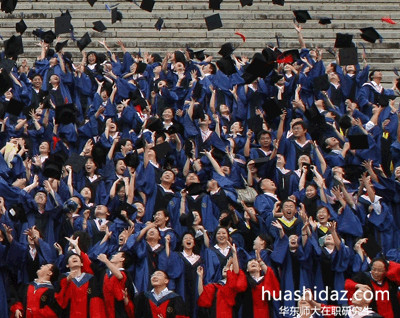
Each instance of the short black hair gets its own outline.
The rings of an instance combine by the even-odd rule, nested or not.
[[[59,274],[59,269],[55,264],[51,264],[51,269],[50,269],[52,273],[52,275],[50,277],[50,282],[54,283],[55,282],[58,280]]]

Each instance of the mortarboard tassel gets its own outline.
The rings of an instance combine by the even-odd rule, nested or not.
[[[235,32],[235,35],[237,35],[241,37],[244,43],[245,41],[246,43],[246,38],[243,34],[239,32]]]

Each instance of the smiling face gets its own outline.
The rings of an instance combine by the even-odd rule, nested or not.
[[[85,170],[90,176],[90,174],[94,174],[97,167],[96,166],[95,161],[94,163],[93,159],[90,158],[86,161],[85,166]]]
[[[247,271],[250,273],[260,272],[261,270],[261,269],[260,265],[258,261],[254,259],[250,260],[247,264]]]
[[[119,175],[123,175],[126,169],[126,165],[124,161],[124,160],[120,159],[122,160],[118,160],[115,167],[116,173]]]
[[[317,211],[317,219],[319,222],[324,224],[329,221],[330,215],[327,208],[323,207]]]
[[[51,264],[44,264],[38,269],[36,273],[38,277],[44,277],[49,276],[49,278],[52,274],[52,271],[53,265]]]
[[[146,240],[154,240],[158,242],[160,239],[161,238],[160,235],[159,231],[155,228],[152,228],[148,230],[146,234]]]
[[[160,181],[161,179],[161,182],[169,183],[173,183],[175,179],[175,174],[171,171],[168,170],[166,171],[162,174]]]
[[[386,269],[385,265],[382,261],[378,260],[378,261],[373,262],[371,268],[371,275],[372,277],[375,281],[380,282],[385,278],[387,270]]]
[[[81,258],[77,255],[73,255],[68,258],[67,267],[71,270],[78,268],[81,268],[83,265]]]
[[[257,236],[253,243],[253,250],[261,250],[266,248],[266,242],[258,236]]]
[[[272,143],[272,139],[270,135],[271,134],[266,133],[261,135],[258,141],[261,147],[265,149],[269,148],[270,147]]]
[[[198,211],[193,211],[192,213],[194,218],[193,221],[193,225],[200,225],[202,221],[200,214]]]
[[[294,218],[296,211],[296,207],[295,203],[290,201],[286,201],[285,203],[284,201],[282,208],[282,212],[286,219],[290,220]]]
[[[139,218],[139,219],[144,216],[145,212],[145,208],[143,204],[139,202],[137,202],[133,205],[136,207],[137,211],[137,218]]]
[[[192,250],[195,245],[195,240],[193,236],[194,235],[189,234],[185,234],[182,241],[183,248],[186,249]]]
[[[42,192],[37,192],[34,198],[35,202],[39,205],[43,205],[43,206],[45,205],[47,201],[47,197],[46,193]]]
[[[42,155],[48,155],[50,152],[50,146],[48,142],[45,141],[41,143],[39,147],[39,153]]]
[[[164,228],[169,220],[169,217],[166,217],[164,211],[160,210],[161,211],[157,211],[154,216],[154,222],[158,227],[163,228]]]
[[[317,194],[317,190],[314,185],[309,185],[306,187],[305,194],[308,199],[314,198]]]
[[[160,271],[155,271],[151,277],[151,285],[154,287],[160,287],[165,286],[165,288],[168,284],[169,280],[164,272]]]
[[[40,89],[42,86],[43,81],[41,76],[37,75],[33,77],[32,81],[32,85],[34,88],[35,89]]]
[[[216,234],[216,240],[218,245],[222,245],[227,244],[229,237],[227,229],[223,228],[219,228]]]

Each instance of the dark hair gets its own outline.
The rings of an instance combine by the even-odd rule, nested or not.
[[[257,141],[259,141],[261,137],[262,136],[268,134],[272,140],[272,136],[271,132],[264,130],[263,130],[261,131],[257,134]]]
[[[372,260],[370,264],[370,268],[372,268],[373,264],[378,261],[382,262],[383,263],[385,267],[385,271],[388,271],[389,267],[389,263],[388,262],[384,257],[380,256],[381,257],[377,257]]]
[[[211,74],[214,74],[212,75],[216,74],[217,70],[217,68],[215,64],[213,63],[209,63],[209,64],[211,68]]]
[[[121,251],[117,253],[122,253],[123,255],[124,260],[123,263],[123,268],[126,269],[130,267],[133,263],[133,259],[131,255],[127,252]]]
[[[303,121],[297,121],[299,122],[295,122],[292,126],[292,128],[296,126],[301,125],[304,130],[307,130],[307,126],[305,122]]]
[[[118,193],[124,186],[125,188],[125,182],[122,180],[121,180],[117,182],[116,187],[116,193]]]
[[[374,76],[376,72],[380,72],[380,70],[376,69],[375,70],[371,70],[371,71],[368,77],[370,81],[372,81]]]
[[[52,275],[50,277],[50,282],[54,283],[55,282],[58,280],[59,273],[59,269],[55,264],[51,264],[51,269],[50,269],[52,273]]]

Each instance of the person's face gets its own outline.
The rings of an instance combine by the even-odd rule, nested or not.
[[[143,217],[145,213],[145,209],[143,205],[143,204],[137,202],[137,203],[134,204],[135,208],[136,206],[137,212],[137,217],[139,218]]]
[[[301,167],[302,167],[302,166],[304,163],[309,164],[311,164],[311,160],[309,156],[305,155],[303,155],[299,157],[298,162],[298,166]]]
[[[108,91],[104,90],[102,91],[101,91],[100,95],[103,101],[106,101],[108,98],[109,97],[107,92]]]
[[[292,202],[288,202],[288,201],[284,203],[282,207],[282,212],[286,219],[291,220],[295,215],[296,211],[296,207],[294,203]]]
[[[317,211],[317,219],[320,223],[324,223],[328,222],[330,215],[328,212],[329,211],[325,208],[322,208]]]
[[[334,137],[330,137],[326,139],[326,143],[329,148],[331,148],[337,146],[339,143],[338,139]]]
[[[95,209],[95,216],[98,218],[106,218],[109,213],[108,214],[108,210],[106,206],[102,205],[97,205]]]
[[[290,235],[289,238],[289,247],[293,249],[297,249],[298,247],[298,236],[294,234],[295,235]]]
[[[78,255],[73,255],[69,257],[67,267],[71,269],[71,268],[82,267],[83,265],[81,259]]]
[[[223,114],[229,114],[230,111],[228,106],[224,104],[221,104],[220,107],[220,113]]]
[[[264,240],[263,240],[258,236],[257,236],[253,243],[253,250],[261,250],[266,248],[266,246],[264,245],[266,245]]]
[[[335,244],[333,237],[331,234],[330,234],[326,235],[326,236],[324,244],[326,246],[331,245],[331,246]]]
[[[194,237],[190,234],[186,234],[183,238],[182,244],[185,249],[193,249],[195,242]]]
[[[88,199],[92,198],[91,197],[91,192],[90,188],[86,187],[85,187],[81,190],[80,194],[81,194],[83,198]]]
[[[118,197],[120,198],[124,198],[126,194],[126,191],[125,186],[122,186],[119,190],[117,194]]]
[[[328,74],[328,77],[330,81],[339,81],[339,76],[336,74],[338,73],[332,72]]]
[[[60,82],[60,79],[58,75],[51,75],[50,80],[50,84],[54,86],[58,86]]]
[[[38,277],[40,276],[51,275],[52,273],[52,264],[45,264],[41,266],[37,271],[37,273],[36,271]]]
[[[186,185],[188,186],[194,183],[198,183],[200,182],[198,177],[197,174],[193,173],[189,173],[186,178]]]
[[[386,270],[385,265],[383,262],[379,261],[375,261],[372,265],[371,270],[371,275],[374,280],[379,282],[381,281],[385,278],[386,274]]]
[[[165,215],[163,211],[157,211],[154,216],[154,223],[159,227],[165,227],[166,223],[168,222],[168,218]]]
[[[355,65],[350,65],[346,66],[346,72],[349,74],[354,74],[356,73],[356,69]]]
[[[202,220],[199,212],[197,211],[193,211],[192,213],[194,218],[193,221],[193,225],[198,225],[200,224]]]
[[[173,172],[171,171],[165,171],[162,176],[161,179],[162,182],[173,183],[175,178],[175,176]]]
[[[36,194],[34,198],[36,203],[41,205],[45,205],[47,201],[47,195],[43,192],[40,192],[36,193]]]
[[[156,66],[153,70],[153,73],[156,74],[160,74],[162,69],[160,65]]]
[[[259,262],[257,260],[253,259],[254,260],[250,260],[247,265],[247,272],[251,273],[256,272],[260,272],[261,268]]]
[[[90,174],[90,173],[94,173],[96,169],[96,166],[93,160],[92,159],[88,159],[85,165],[85,168],[86,172]]]
[[[42,86],[43,81],[41,77],[39,76],[35,76],[32,80],[32,84],[35,89],[40,89]]]
[[[115,168],[116,169],[116,173],[119,175],[123,175],[126,169],[126,166],[124,161],[122,160],[118,160],[118,161]]]
[[[164,285],[167,286],[169,281],[166,276],[162,271],[155,271],[151,277],[151,283],[153,287],[164,286]]]
[[[397,168],[396,166],[395,173],[395,177],[396,179],[400,179],[400,166],[398,166]]]
[[[109,127],[109,132],[111,133],[115,133],[117,130],[117,126],[116,124],[112,122]]]
[[[231,125],[230,129],[231,133],[241,133],[243,130],[243,128],[242,128],[240,123],[239,122],[235,122]]]
[[[177,73],[178,72],[184,72],[185,70],[185,65],[184,67],[183,63],[179,62],[176,62],[174,67]]]
[[[222,172],[226,175],[230,175],[231,171],[231,168],[228,166],[224,166],[226,165],[222,166],[221,167]]]
[[[146,235],[146,239],[153,239],[157,241],[161,240],[160,239],[160,235],[158,230],[154,228],[152,228],[148,230]]]
[[[39,152],[42,154],[48,154],[50,151],[50,147],[48,142],[42,142],[39,147]]]
[[[88,64],[92,64],[91,65],[96,63],[96,55],[92,53],[90,54],[89,54],[87,58]]]
[[[286,163],[284,156],[280,154],[278,154],[277,157],[277,164],[282,165],[284,166]]]
[[[167,87],[167,82],[163,80],[162,80],[157,83],[159,84],[157,84],[159,89],[164,88],[162,87]]]
[[[274,182],[275,181],[273,181],[269,179],[263,179],[261,183],[261,189],[263,190],[272,192],[276,190],[276,186]]]
[[[121,252],[114,254],[110,260],[111,263],[114,264],[119,264],[124,262],[125,258],[124,259],[124,254]]]
[[[171,109],[168,108],[164,110],[162,114],[162,118],[165,120],[170,120],[168,121],[172,120],[173,116],[173,113]]]
[[[296,138],[300,137],[305,136],[306,132],[306,130],[301,126],[303,125],[294,125],[292,128],[293,136]]]
[[[314,186],[309,185],[309,186],[306,187],[305,194],[308,199],[310,199],[316,196],[317,195],[317,191]]]
[[[227,230],[225,228],[221,228],[217,231],[216,236],[216,240],[218,244],[223,244],[227,243],[229,238]]]
[[[382,76],[382,72],[378,71],[375,71],[372,77],[373,80],[382,80],[383,74]]]
[[[261,135],[259,139],[259,143],[262,148],[269,148],[272,142],[271,136],[268,134],[264,134],[262,135]]]
[[[131,141],[129,140],[127,141],[126,141],[125,145],[122,145],[121,148],[124,152],[129,152],[133,150],[133,145]]]

